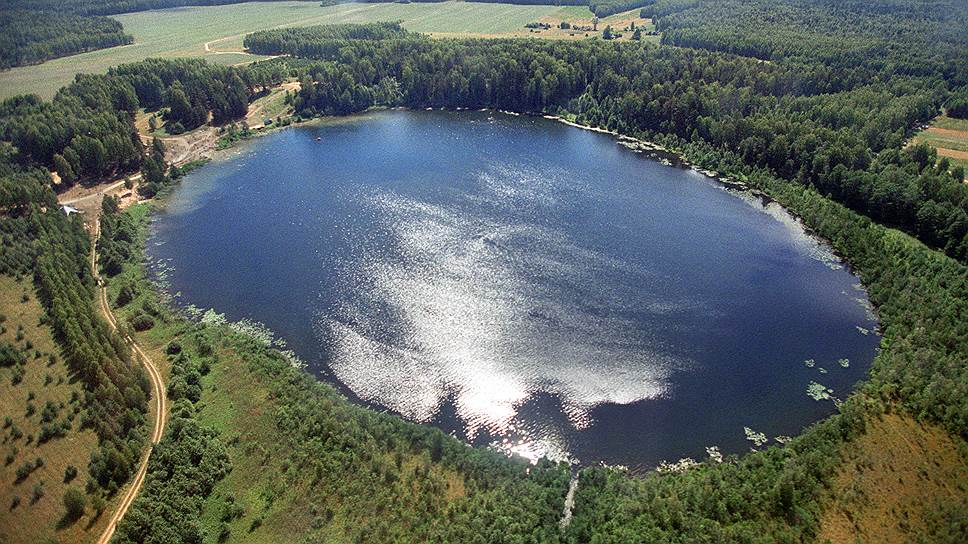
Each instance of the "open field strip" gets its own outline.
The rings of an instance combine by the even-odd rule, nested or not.
[[[468,33],[483,35],[508,34],[521,29],[526,23],[538,20],[565,8],[548,5],[530,6],[460,2],[399,4],[395,3],[365,4],[347,4],[323,7],[314,2],[257,2],[219,6],[179,8],[123,14],[114,16],[135,39],[133,44],[56,59],[39,65],[20,67],[0,72],[0,99],[24,93],[35,93],[45,98],[51,98],[59,88],[71,82],[77,73],[102,73],[112,66],[153,57],[201,57],[220,64],[236,64],[264,58],[240,52],[244,35],[254,31],[287,26],[306,26],[319,24],[358,23],[400,20],[407,29],[420,32],[453,34]]]
[[[968,120],[958,119],[945,116],[940,116],[932,121],[931,126],[916,134],[913,141],[926,143],[936,149],[939,157],[947,157],[952,164],[964,166],[968,171]]]
[[[614,32],[622,34],[621,40],[631,40],[632,31],[622,31],[633,23],[645,32],[654,30],[654,23],[649,19],[639,17],[641,9],[635,9],[598,19],[597,31],[583,31],[576,28],[581,26],[594,28],[596,16],[585,6],[565,6],[551,12],[535,20],[552,26],[548,29],[527,29],[523,24],[515,29],[492,32],[484,32],[472,30],[457,32],[431,31],[433,37],[481,37],[485,38],[506,37],[577,40],[592,37],[600,37],[606,26],[611,26]],[[646,35],[641,36],[641,41],[659,42],[659,36]],[[559,28],[560,23],[564,21],[569,22],[572,28],[567,30]]]

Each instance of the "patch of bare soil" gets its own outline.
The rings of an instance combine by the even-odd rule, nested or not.
[[[937,127],[931,127],[927,129],[927,132],[936,134],[940,136],[952,137],[965,140],[968,140],[968,131],[962,131],[953,129],[949,129]]]
[[[931,534],[947,521],[939,518],[938,513],[954,507],[956,512],[968,508],[968,461],[965,457],[964,444],[959,444],[940,427],[920,423],[908,416],[887,413],[881,419],[869,422],[866,434],[844,447],[844,463],[834,481],[831,500],[822,517],[817,542],[835,544],[912,542],[921,539],[933,540]]]
[[[218,130],[214,127],[206,125],[177,136],[169,136],[160,138],[166,149],[165,162],[177,166],[196,160],[212,158],[216,149],[216,145],[218,138]]]
[[[301,87],[300,81],[286,81],[279,86],[274,88],[269,94],[255,101],[249,105],[245,120],[253,130],[263,126],[262,119],[263,113],[267,106],[273,103],[279,96],[291,91],[298,93]]]
[[[968,151],[962,151],[948,148],[938,147],[937,150],[939,156],[960,159],[964,160],[968,160]]]

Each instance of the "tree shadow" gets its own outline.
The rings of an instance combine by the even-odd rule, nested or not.
[[[101,516],[103,511],[99,511],[95,510],[94,514],[90,518],[86,525],[85,530],[90,530],[97,522]]]
[[[84,515],[76,516],[72,516],[66,512],[58,521],[56,525],[56,530],[61,530],[65,529],[69,527],[78,521]]]

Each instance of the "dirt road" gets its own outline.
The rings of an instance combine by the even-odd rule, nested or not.
[[[154,417],[151,438],[151,446],[159,443],[162,438],[166,421],[167,409],[166,389],[161,373],[137,343],[127,333],[123,337],[147,372],[152,386],[152,393]],[[144,482],[152,448],[148,447],[144,453],[134,478],[122,496],[117,508],[112,515],[104,531],[97,540],[97,544],[108,544],[118,524],[125,514],[136,497]],[[91,266],[98,285],[98,303],[104,316],[113,330],[118,331],[117,320],[110,307],[104,282],[97,272],[96,242],[91,258]],[[99,235],[99,220],[94,217],[94,236],[95,242]]]

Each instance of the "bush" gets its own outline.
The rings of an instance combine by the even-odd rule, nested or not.
[[[143,314],[135,314],[129,321],[132,327],[135,331],[142,332],[150,329],[155,325],[154,320],[150,316]]]
[[[0,367],[8,367],[25,363],[26,359],[19,349],[18,349],[13,345],[5,341],[0,344]]]
[[[116,306],[121,307],[125,306],[138,296],[138,292],[136,286],[131,283],[127,283],[121,287],[115,301]]]
[[[63,482],[68,483],[76,477],[78,473],[78,469],[73,465],[68,465],[65,470]]]
[[[70,487],[65,493],[63,499],[63,503],[65,507],[65,517],[67,520],[74,521],[84,515],[86,503],[86,499],[83,493],[75,487]]]

